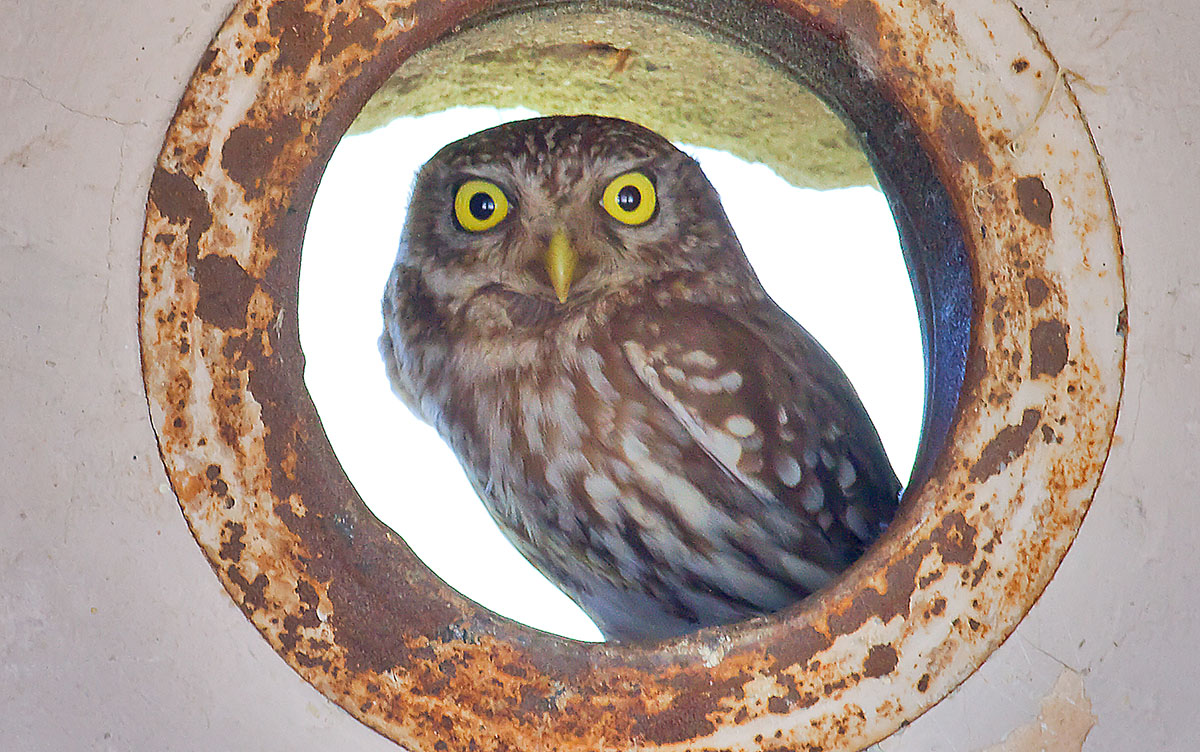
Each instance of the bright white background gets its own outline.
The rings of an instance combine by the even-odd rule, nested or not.
[[[452,586],[489,609],[539,628],[582,639],[599,640],[601,635],[582,612],[534,569],[504,539],[471,489],[455,458],[433,430],[413,417],[391,393],[376,344],[382,327],[379,300],[395,256],[415,171],[443,145],[500,122],[534,116],[533,111],[460,108],[417,118],[404,118],[371,133],[343,138],[330,162],[312,208],[303,250],[300,289],[301,342],[306,356],[305,379],[337,456],[363,499],[378,517],[401,535],[422,560]],[[818,191],[795,188],[762,164],[748,164],[724,152],[680,145],[698,160],[716,189],[752,263],[770,294],[832,353],[850,377],[873,418],[900,478],[907,478],[919,438],[923,393],[923,364],[916,311],[894,224],[883,195],[871,187]]]

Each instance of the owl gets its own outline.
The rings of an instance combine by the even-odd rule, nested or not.
[[[500,125],[444,147],[417,175],[398,256],[385,289],[380,348],[394,391],[418,417],[434,426],[453,450],[498,527],[527,559],[582,607],[609,640],[654,641],[779,610],[818,590],[861,555],[894,517],[900,489],[876,431],[849,381],[821,346],[769,298],[746,259],[715,192],[696,162],[654,132],[624,120],[586,115],[541,118]]]

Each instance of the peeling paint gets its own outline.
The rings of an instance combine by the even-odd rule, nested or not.
[[[1082,674],[1069,668],[1064,668],[1048,693],[1042,700],[1037,718],[1029,723],[1013,730],[1001,743],[988,747],[980,752],[1029,752],[1033,750],[1043,750],[1057,752],[1080,752],[1087,737],[1097,720],[1092,711],[1092,704],[1087,694]]]

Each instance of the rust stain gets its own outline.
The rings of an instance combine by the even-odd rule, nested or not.
[[[1032,378],[1045,376],[1057,377],[1066,366],[1069,358],[1068,339],[1068,326],[1057,320],[1049,320],[1036,323],[1030,334],[1030,368]]]
[[[226,173],[242,187],[248,200],[258,199],[262,194],[264,181],[270,180],[276,162],[284,151],[300,134],[300,120],[291,116],[283,116],[276,119],[269,128],[245,122],[231,131],[222,148],[221,155],[221,164]]]
[[[1050,288],[1044,280],[1034,277],[1027,277],[1024,281],[1024,287],[1031,307],[1036,308],[1040,308],[1045,302],[1049,296]]]
[[[966,519],[962,512],[956,511],[947,515],[943,523],[930,534],[930,540],[939,552],[943,563],[965,566],[972,562],[976,553],[975,539],[977,531]]]
[[[246,325],[247,308],[256,289],[256,280],[246,273],[236,260],[228,257],[209,255],[197,260],[194,265],[195,280],[200,286],[201,294],[197,302],[196,315],[206,322],[222,329],[240,329]]]
[[[987,178],[992,175],[993,169],[988,150],[980,136],[977,122],[961,103],[954,101],[943,104],[939,119],[939,135],[950,156],[959,161],[973,165],[978,169],[982,177]]]
[[[863,666],[863,675],[870,678],[875,678],[889,674],[895,669],[898,662],[898,655],[894,647],[890,645],[875,645],[870,648],[867,658]]]
[[[861,37],[874,43],[881,39],[883,22],[880,11],[875,2],[871,0],[847,0],[840,8],[842,20],[847,26],[856,29]]]
[[[1041,228],[1048,229],[1051,225],[1051,220],[1054,203],[1052,196],[1039,176],[1026,176],[1018,179],[1015,185],[1017,199],[1021,213],[1031,222]]]
[[[1041,411],[1032,408],[1024,410],[1020,424],[1006,426],[985,446],[978,459],[970,468],[969,479],[973,482],[984,480],[994,475],[1024,451],[1041,418]]]
[[[149,200],[168,221],[176,225],[187,225],[187,252],[190,263],[194,264],[198,256],[199,240],[213,225],[213,216],[206,197],[191,178],[184,174],[171,172],[159,165],[155,170],[149,191]],[[164,237],[164,241],[169,245],[173,238],[168,239]]]
[[[278,0],[269,4],[267,16],[270,33],[276,40],[278,55],[274,63],[275,73],[288,72],[303,73],[326,44],[321,15],[307,11],[303,0]]]
[[[236,564],[240,559],[245,547],[243,540],[246,530],[243,524],[235,522],[227,522],[224,527],[227,532],[228,537],[221,545],[219,554],[221,558],[230,562]]]

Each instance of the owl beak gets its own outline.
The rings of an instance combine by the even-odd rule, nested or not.
[[[571,245],[569,238],[564,230],[559,229],[554,232],[550,240],[545,259],[546,268],[552,286],[560,302],[565,304],[572,283],[578,259],[578,255]]]

